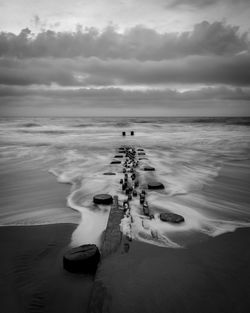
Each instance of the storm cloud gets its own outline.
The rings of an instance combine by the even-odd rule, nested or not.
[[[95,28],[89,28],[83,29],[80,27],[74,32],[70,33],[64,32],[57,32],[49,30],[41,32],[33,36],[28,28],[22,30],[18,35],[2,32],[0,35],[0,56],[9,56],[21,58],[40,57],[70,58],[79,56],[86,57],[96,57],[102,59],[114,58],[119,59],[160,60],[183,57],[190,55],[231,55],[245,50],[249,50],[249,41],[247,33],[240,34],[239,27],[225,24],[221,22],[211,23],[204,21],[195,25],[192,31],[179,33],[160,33],[154,30],[142,26],[138,26],[128,29],[123,33],[119,33],[115,27],[110,26],[101,31]]]
[[[112,59],[106,60],[102,60],[94,57],[90,58],[75,58],[71,59],[57,58],[34,58],[24,59],[0,58],[0,84],[7,85],[47,85],[56,84],[62,86],[104,86],[127,85],[157,85],[177,83],[186,84],[222,84],[240,86],[248,86],[250,83],[250,54],[241,54],[233,57],[209,56],[192,56],[180,59],[157,61],[148,61]]]
[[[27,27],[17,34],[5,32],[0,33],[0,108],[4,115],[15,112],[20,115],[29,110],[31,114],[55,112],[61,107],[68,115],[74,108],[89,115],[93,109],[97,115],[100,108],[103,113],[106,107],[116,113],[127,108],[131,110],[143,108],[151,115],[155,107],[162,115],[166,108],[175,115],[175,109],[182,114],[188,114],[190,108],[199,114],[212,114],[213,110],[225,114],[230,106],[235,114],[250,112],[250,49],[249,34],[241,31],[239,27],[220,22],[203,21],[194,25],[192,30],[178,33],[168,32],[160,32],[142,25],[129,28],[123,32],[119,32],[115,26],[109,26],[104,29],[78,27],[74,32],[58,32],[50,30],[44,30],[34,35]]]

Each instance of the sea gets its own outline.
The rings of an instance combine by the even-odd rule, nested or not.
[[[128,117],[107,117],[33,118],[0,118],[0,163],[2,200],[0,202],[0,227],[9,226],[24,226],[73,222],[78,225],[71,238],[71,246],[87,243],[95,243],[99,245],[108,220],[110,206],[93,204],[93,195],[105,193],[118,196],[121,205],[126,196],[122,190],[120,180],[124,175],[120,164],[110,164],[119,147],[124,145],[145,149],[147,159],[141,160],[138,169],[140,180],[140,188],[146,189],[146,196],[150,211],[154,218],[150,219],[143,215],[138,197],[131,200],[131,217],[122,219],[120,227],[122,232],[133,239],[164,247],[181,248],[208,237],[214,237],[227,232],[232,232],[241,227],[250,227],[250,193],[248,184],[250,173],[250,118],[246,117]],[[59,191],[54,187],[44,188],[43,197],[37,197],[33,192],[36,185],[40,187],[41,180],[40,173],[53,179],[58,184],[66,184],[67,188],[60,195],[59,203],[48,205],[50,196]],[[160,214],[166,212],[176,213],[183,216],[185,221],[178,225],[160,221]],[[153,180],[164,184],[165,190],[147,191],[147,184]],[[147,165],[154,167],[155,172],[146,172],[142,169]],[[18,193],[22,193],[22,203],[14,196]],[[116,175],[102,175],[106,172],[115,172]],[[129,135],[134,130],[134,136]],[[121,135],[125,130],[126,136]]]

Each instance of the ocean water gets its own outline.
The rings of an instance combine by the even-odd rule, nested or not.
[[[184,247],[189,243],[203,236],[216,236],[226,232],[233,231],[239,227],[250,227],[249,191],[244,180],[250,173],[250,118],[1,118],[0,123],[0,138],[1,170],[6,177],[13,177],[13,163],[16,169],[40,167],[60,183],[70,184],[69,192],[62,201],[68,206],[68,214],[62,213],[63,219],[58,219],[59,210],[54,216],[52,211],[39,209],[41,199],[33,203],[39,213],[34,215],[31,208],[20,211],[17,203],[15,211],[10,213],[8,203],[2,203],[0,210],[0,225],[37,225],[47,223],[72,222],[70,215],[75,210],[81,213],[81,219],[77,228],[72,235],[72,246],[92,242],[98,244],[107,222],[110,207],[94,205],[92,199],[95,194],[102,193],[117,194],[121,203],[126,197],[121,190],[120,178],[123,178],[121,165],[109,165],[120,145],[131,145],[144,148],[148,159],[140,162],[139,170],[141,186],[146,186],[148,181],[155,180],[162,182],[165,186],[165,190],[147,192],[147,199],[149,207],[155,218],[151,220],[142,215],[138,197],[131,202],[131,211],[132,219],[124,218],[120,226],[122,231],[136,240],[167,247]],[[180,225],[173,225],[160,221],[159,216],[160,212],[171,212],[183,215],[186,221]],[[220,181],[220,189],[205,193],[206,187],[211,186],[216,182],[224,166],[230,164],[231,178]],[[155,172],[144,172],[142,169],[145,164],[156,168]],[[122,131],[130,132],[133,129],[136,136],[121,136]],[[116,170],[117,176],[106,176],[102,173]],[[33,197],[28,192],[26,197]],[[11,181],[4,182],[11,185]],[[17,174],[15,179],[20,179]]]

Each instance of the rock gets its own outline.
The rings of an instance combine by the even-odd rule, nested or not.
[[[152,183],[148,183],[148,189],[149,189],[158,190],[156,189],[160,190],[158,189],[163,189],[165,188],[163,184],[159,182],[150,182]]]
[[[93,202],[96,204],[112,204],[113,200],[112,196],[108,194],[97,194],[99,195],[95,195],[93,198]]]
[[[137,197],[137,191],[135,190],[133,190],[133,197]]]
[[[160,215],[160,219],[165,222],[176,223],[181,223],[185,221],[183,216],[173,213],[161,213]]]
[[[115,155],[114,158],[123,158],[123,155]]]
[[[65,253],[63,257],[63,267],[68,271],[73,272],[77,272],[94,273],[100,260],[100,254],[99,250],[96,245],[92,244],[88,244],[86,245],[82,245],[78,247],[72,249]]]
[[[144,171],[155,171],[155,168],[150,166],[146,166],[145,168],[144,166]]]
[[[110,172],[107,172],[103,173],[103,175],[116,175],[116,173]]]
[[[125,136],[126,136],[126,132],[122,132],[122,135]]]
[[[137,151],[144,151],[144,149],[140,148],[138,148]]]
[[[146,155],[145,152],[139,152],[138,154],[139,156]]]
[[[115,160],[110,163],[111,164],[120,164],[121,162],[122,161]]]
[[[141,157],[141,158],[138,159],[140,160],[147,160],[149,159],[145,157]]]
[[[134,131],[131,131],[131,136],[134,136]]]

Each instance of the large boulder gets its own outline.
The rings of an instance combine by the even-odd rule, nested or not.
[[[165,188],[163,184],[159,182],[152,182],[148,183],[148,189],[156,190],[163,189]]]
[[[112,204],[113,200],[112,196],[108,194],[97,194],[99,195],[95,195],[93,198],[93,202],[96,204]]]
[[[82,245],[78,247],[72,249],[65,253],[63,257],[63,266],[67,271],[74,272],[95,273],[98,264],[100,260],[100,254],[99,250],[96,245],[92,244],[88,244],[86,245]]]
[[[184,217],[180,215],[173,213],[161,213],[160,215],[160,219],[165,222],[176,223],[181,223],[185,221]]]

